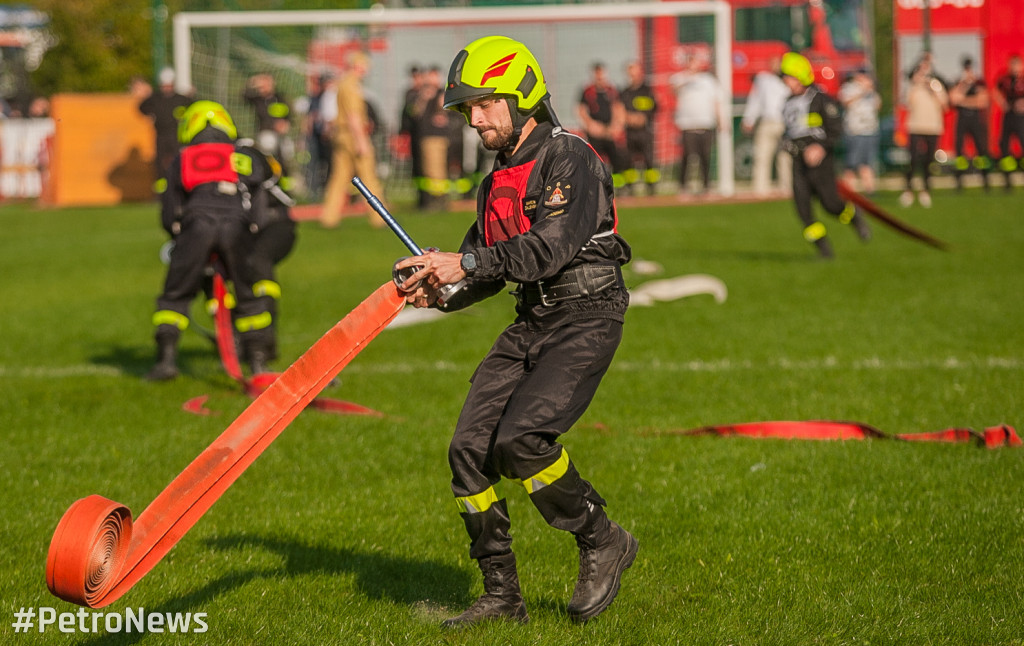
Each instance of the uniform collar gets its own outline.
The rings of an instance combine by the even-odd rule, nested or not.
[[[518,165],[535,157],[538,150],[545,141],[550,138],[554,126],[549,121],[544,121],[537,124],[522,143],[514,155],[509,156],[507,153],[500,153],[497,158],[500,166],[505,167]]]

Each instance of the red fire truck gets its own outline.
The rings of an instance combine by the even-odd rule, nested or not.
[[[811,61],[820,84],[834,94],[847,75],[858,68],[870,68],[873,50],[870,4],[864,0],[729,0],[732,9],[732,73],[733,116],[740,115],[754,77],[759,72],[771,69],[773,61],[788,51],[799,51]],[[713,27],[710,16],[654,17],[643,22],[646,67],[652,74],[661,105],[673,106],[676,98],[667,83],[661,82],[682,68],[691,54],[710,60]],[[736,177],[743,178],[749,176],[750,142],[737,137],[735,164]],[[661,160],[673,159],[678,155],[675,137],[661,137],[656,155]],[[661,110],[655,127],[662,132],[674,132],[671,110]],[[664,0],[684,3],[689,0]]]
[[[991,93],[997,79],[1006,73],[1008,57],[1013,53],[1024,53],[1024,0],[929,0],[926,8],[924,0],[895,0],[895,52],[896,80],[895,95],[898,101],[902,97],[907,74],[925,50],[932,52],[936,71],[948,83],[955,83],[961,73],[963,57],[971,57],[976,74],[984,78]],[[995,152],[1001,119],[1000,110],[993,100],[989,112],[990,149]],[[954,113],[951,109],[947,114],[947,126],[939,148],[947,152],[953,149]],[[897,126],[897,143],[906,138],[902,127],[904,110],[898,107],[896,112]]]
[[[868,66],[872,49],[870,13],[863,0],[731,0],[733,30],[732,57],[733,77],[732,88],[735,99],[741,101],[749,92],[753,76],[758,72],[770,69],[772,60],[789,51],[799,51],[810,59],[816,70],[818,79],[829,91],[836,91],[845,74],[858,68]],[[654,18],[648,23],[650,52],[676,50],[670,58],[661,57],[648,61],[650,69],[656,73],[677,71],[690,51],[706,51],[712,29],[705,18],[682,16],[677,18]]]

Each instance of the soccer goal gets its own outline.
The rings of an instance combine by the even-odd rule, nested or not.
[[[254,136],[255,119],[242,97],[247,78],[256,73],[271,73],[279,90],[295,108],[291,133],[301,164],[303,145],[299,120],[312,80],[324,75],[342,75],[347,52],[357,49],[370,54],[371,72],[366,81],[367,97],[378,123],[377,150],[390,192],[409,183],[408,153],[398,143],[397,133],[411,66],[441,68],[441,83],[445,82],[449,64],[461,47],[479,37],[498,33],[522,41],[537,56],[544,72],[556,112],[564,128],[580,131],[577,107],[583,87],[590,83],[592,64],[602,62],[612,82],[620,89],[627,84],[626,65],[633,60],[642,63],[659,105],[655,120],[655,159],[669,188],[678,180],[681,151],[679,134],[674,125],[675,93],[669,79],[683,68],[689,58],[697,55],[721,82],[724,120],[731,123],[731,8],[725,1],[696,1],[448,8],[375,8],[363,10],[183,12],[174,17],[174,62],[179,90],[195,89],[196,95],[223,103],[237,120],[241,135]],[[726,196],[734,191],[733,134],[730,127],[718,132],[715,169],[717,189]]]

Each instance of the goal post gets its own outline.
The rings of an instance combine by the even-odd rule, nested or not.
[[[440,65],[443,81],[450,61],[462,46],[483,35],[502,34],[521,41],[536,55],[544,71],[555,110],[564,127],[578,132],[581,127],[575,109],[582,88],[590,82],[590,67],[596,60],[604,63],[617,87],[625,85],[624,64],[635,59],[644,62],[661,105],[656,123],[656,159],[666,177],[675,177],[680,143],[671,119],[675,101],[668,78],[682,67],[680,52],[687,50],[686,20],[694,16],[710,22],[709,35],[701,37],[724,96],[723,121],[732,124],[732,8],[722,0],[690,0],[682,1],[513,6],[323,10],[182,12],[173,17],[173,57],[179,91],[195,90],[198,96],[223,102],[239,123],[240,132],[250,136],[251,119],[240,95],[247,75],[272,69],[279,86],[291,101],[306,93],[306,81],[327,69],[340,74],[341,58],[315,52],[355,46],[370,53],[371,71],[365,82],[368,96],[374,100],[387,130],[395,133],[410,65]],[[717,133],[716,169],[718,191],[727,196],[734,192],[733,131],[726,127]],[[671,42],[652,45],[652,25],[671,25]],[[402,172],[392,168],[391,179],[401,179]]]

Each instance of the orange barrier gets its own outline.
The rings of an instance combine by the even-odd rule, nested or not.
[[[117,600],[154,567],[245,470],[340,371],[395,318],[405,305],[404,297],[390,281],[379,288],[322,337],[271,384],[229,427],[159,494],[134,523],[128,507],[95,494],[74,502],[57,525],[49,549],[46,567],[46,582],[53,595],[70,602],[93,608],[104,607]]]
[[[55,126],[48,184],[41,201],[52,206],[89,205],[111,205],[126,201],[153,200],[155,137],[152,122],[138,111],[138,101],[129,95],[111,94],[57,94],[51,100],[51,113]]]

